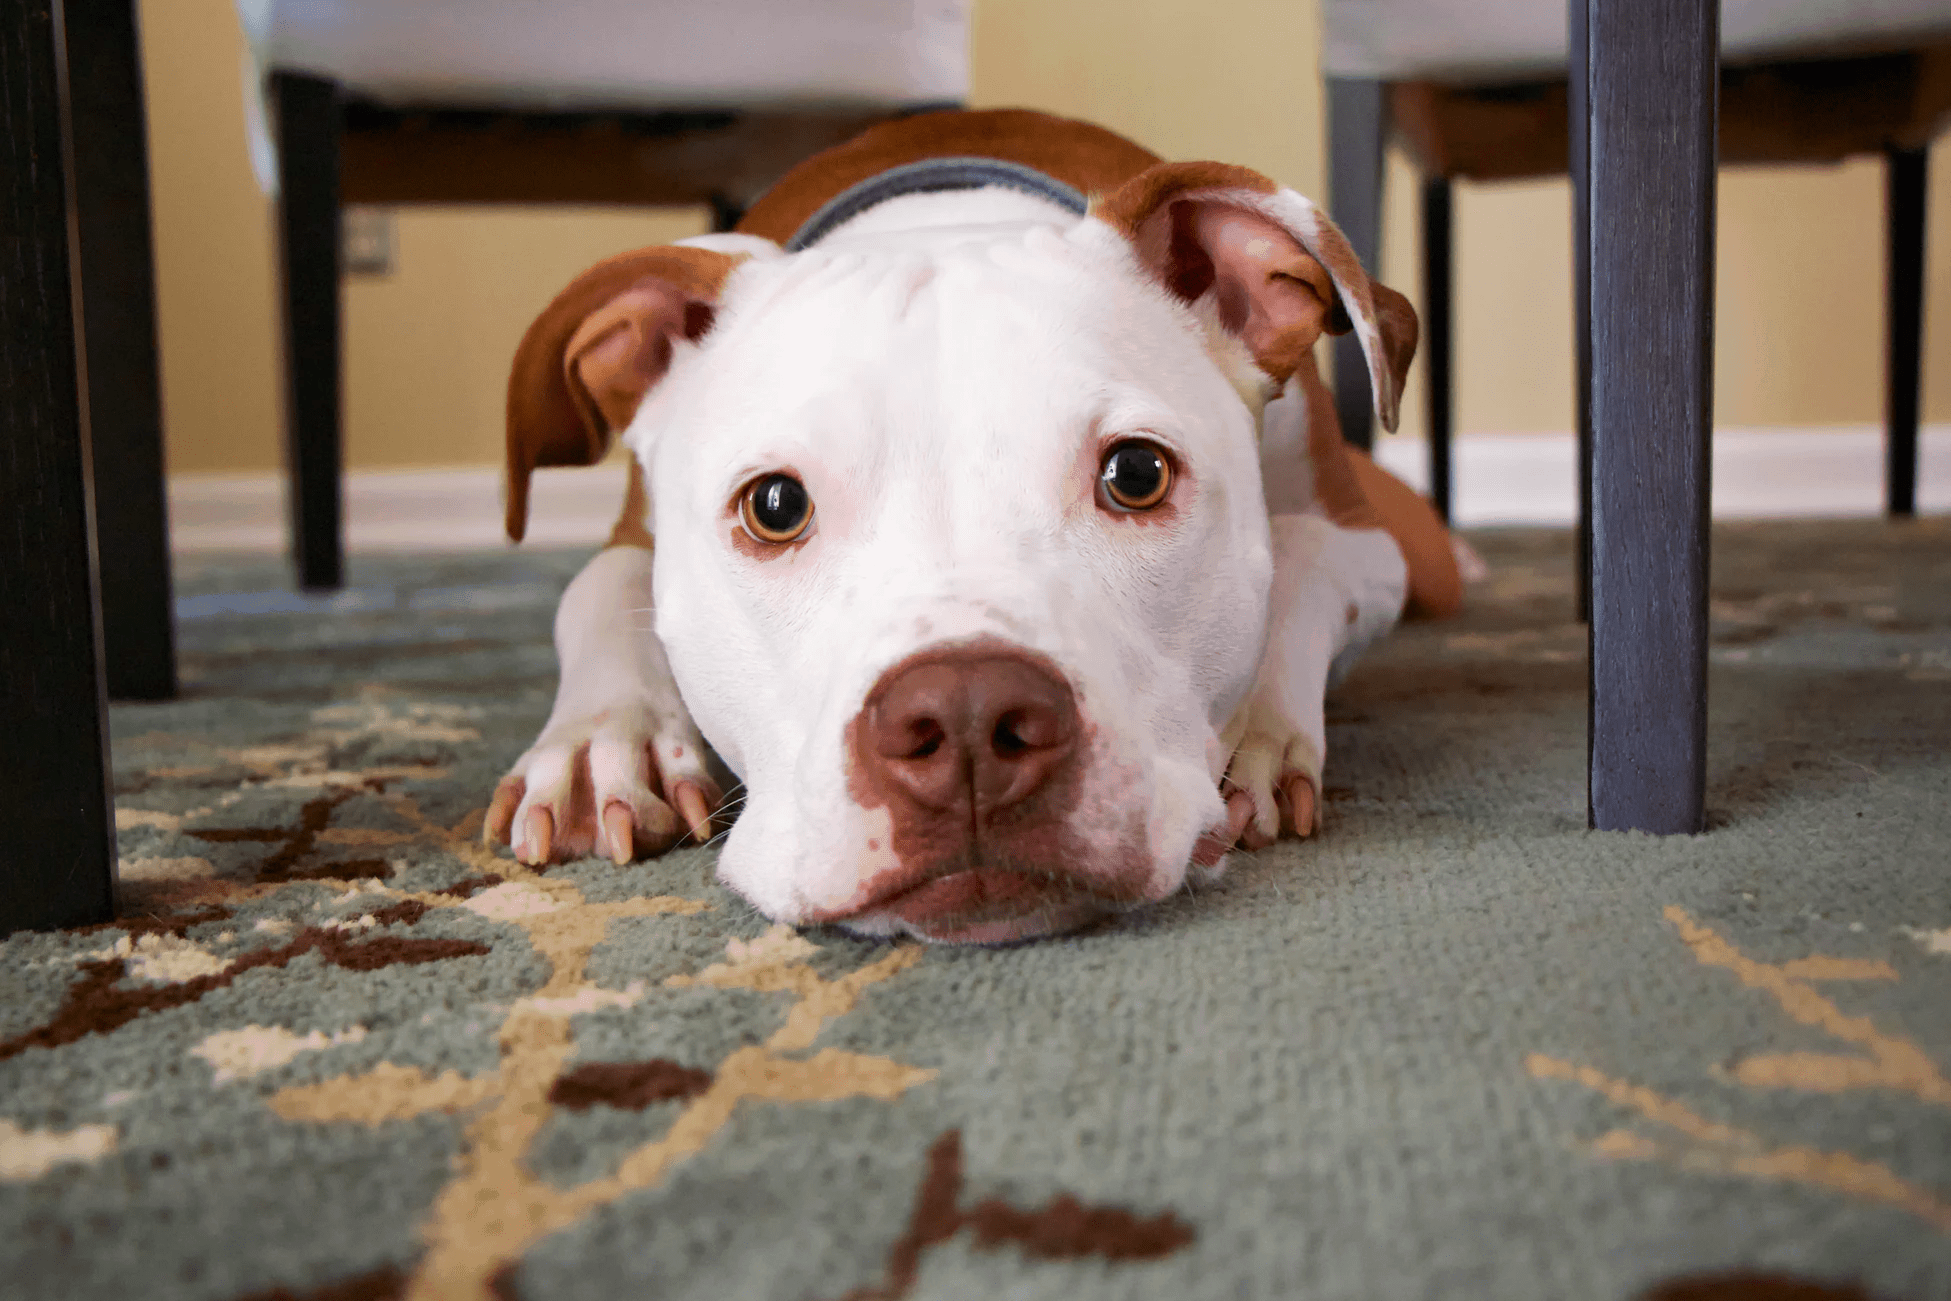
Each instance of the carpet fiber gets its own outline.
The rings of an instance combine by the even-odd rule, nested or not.
[[[187,561],[180,576],[183,699],[114,712],[123,917],[112,925],[0,942],[0,1293],[30,1298],[783,1298],[1444,1298],[1951,1297],[1951,520],[1724,527],[1716,536],[1709,835],[1661,839],[1584,830],[1584,631],[1570,620],[1568,540],[1556,532],[1477,535],[1494,572],[1458,622],[1405,628],[1333,697],[1325,832],[1235,861],[1226,881],[1078,937],[996,950],[932,950],[772,928],[712,881],[708,849],[622,869],[591,860],[536,875],[478,844],[485,796],[542,722],[554,684],[549,616],[580,556],[545,552],[355,561],[352,588],[327,602],[293,596],[269,561]],[[34,870],[32,846],[9,846],[10,869]]]

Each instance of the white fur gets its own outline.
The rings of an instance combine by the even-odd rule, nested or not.
[[[1047,658],[1070,680],[1085,727],[1084,794],[1071,818],[1084,843],[1113,843],[1124,828],[1142,827],[1149,865],[1143,899],[1177,891],[1200,835],[1226,822],[1218,781],[1241,746],[1233,778],[1268,816],[1273,783],[1299,770],[1318,783],[1324,740],[1320,701],[1332,665],[1392,624],[1403,598],[1402,560],[1384,533],[1348,533],[1315,514],[1304,462],[1306,404],[1291,388],[1267,408],[1268,453],[1299,470],[1278,475],[1271,527],[1256,428],[1258,387],[1207,306],[1184,307],[1155,286],[1115,229],[1019,194],[984,191],[897,199],[854,220],[809,252],[753,257],[727,280],[713,330],[678,354],[626,433],[651,482],[656,554],[621,548],[599,554],[566,593],[556,625],[563,680],[548,728],[518,769],[530,778],[518,830],[543,783],[558,790],[582,747],[620,737],[670,747],[694,725],[745,783],[745,802],[719,858],[719,875],[769,917],[792,923],[845,907],[887,862],[888,810],[862,807],[849,792],[846,728],[883,672],[919,650],[972,637],[996,638]],[[1132,434],[1160,441],[1182,462],[1175,526],[1144,524],[1099,509],[1092,483],[1104,448]],[[732,544],[739,487],[774,469],[795,472],[816,504],[809,538],[761,562]],[[639,793],[591,754],[599,810],[608,784]],[[644,621],[655,588],[655,637]]]

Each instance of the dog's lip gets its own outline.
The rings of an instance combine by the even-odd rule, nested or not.
[[[1073,929],[1133,901],[1072,876],[980,865],[933,872],[917,880],[909,874],[861,902],[819,917],[822,922],[862,921],[871,916],[895,919],[932,940],[954,943],[1000,943]]]

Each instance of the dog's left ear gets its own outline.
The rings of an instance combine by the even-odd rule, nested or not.
[[[658,246],[612,257],[586,271],[556,296],[525,332],[511,367],[507,404],[506,531],[513,541],[524,536],[530,475],[538,467],[595,464],[631,420],[645,394],[664,376],[678,340],[697,341],[710,328],[725,279],[753,250],[727,241],[737,237],[707,237],[677,245]]]
[[[1245,344],[1261,370],[1284,384],[1322,334],[1355,331],[1367,358],[1377,415],[1384,428],[1394,430],[1404,377],[1415,351],[1419,325],[1408,299],[1368,277],[1344,235],[1306,198],[1247,168],[1208,161],[1155,165],[1092,204],[1092,214],[1125,234],[1142,262],[1171,294],[1192,305],[1212,294],[1222,325]]]

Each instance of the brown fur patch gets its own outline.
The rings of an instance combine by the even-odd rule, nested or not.
[[[81,979],[70,988],[60,1007],[46,1024],[0,1043],[0,1061],[33,1047],[56,1048],[93,1034],[113,1032],[148,1012],[158,1012],[192,1004],[214,991],[228,986],[245,972],[262,967],[282,968],[303,954],[316,952],[324,961],[350,971],[367,972],[394,965],[413,965],[491,952],[487,946],[470,941],[389,937],[362,944],[350,944],[343,932],[315,927],[303,930],[287,944],[250,953],[228,964],[222,971],[174,984],[119,987],[128,969],[121,959],[81,962]]]
[[[728,274],[743,258],[706,249],[656,246],[613,256],[584,272],[559,293],[527,329],[514,357],[508,388],[506,453],[507,489],[505,526],[511,539],[519,541],[525,532],[529,479],[537,467],[593,464],[604,455],[615,432],[589,394],[576,391],[564,366],[567,345],[588,319],[637,286],[652,282],[697,302],[715,301]]]
[[[1094,1256],[1113,1262],[1160,1259],[1193,1243],[1197,1232],[1169,1210],[1147,1219],[1120,1207],[1088,1206],[1066,1193],[1033,1210],[1023,1211],[991,1198],[964,1212],[958,1206],[964,1180],[960,1130],[948,1130],[932,1144],[906,1232],[889,1249],[882,1284],[851,1290],[842,1301],[893,1301],[908,1295],[917,1280],[922,1255],[969,1226],[979,1249],[992,1250],[1011,1242],[1035,1259],[1072,1259]]]
[[[968,156],[998,159],[1031,167],[1090,195],[1115,189],[1161,160],[1133,142],[1094,124],[1028,110],[997,109],[919,114],[874,126],[850,141],[819,153],[793,169],[748,209],[737,230],[784,243],[828,200],[855,184],[894,167],[936,157]]]
[[[1263,174],[1242,166],[1207,161],[1160,164],[1133,178],[1130,182],[1094,203],[1091,212],[1136,242],[1148,237],[1147,229],[1160,208],[1182,194],[1197,190],[1236,189],[1271,195],[1279,191],[1278,185]]]
[[[694,1097],[709,1089],[712,1079],[710,1072],[661,1059],[632,1063],[587,1063],[557,1078],[548,1095],[550,1103],[577,1111],[600,1105],[639,1111],[652,1103]]]

